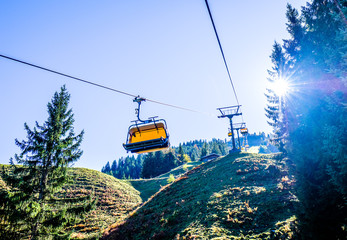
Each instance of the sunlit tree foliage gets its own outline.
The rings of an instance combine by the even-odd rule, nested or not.
[[[91,200],[91,196],[83,196],[76,198],[66,197],[57,199],[55,195],[70,179],[68,173],[67,168],[81,157],[82,152],[79,148],[83,138],[83,130],[80,134],[75,135],[73,126],[74,120],[72,110],[67,108],[70,97],[64,85],[59,93],[55,93],[51,102],[47,104],[48,110],[48,119],[40,126],[36,121],[36,126],[32,131],[26,123],[25,128],[27,135],[27,140],[20,141],[16,139],[16,143],[22,152],[15,155],[15,162],[11,158],[11,167],[8,169],[3,168],[1,174],[7,188],[1,190],[0,195],[1,202],[0,205],[0,229],[1,239],[37,239],[66,238],[70,234],[62,231],[63,228],[75,223],[78,217],[90,210],[94,205],[95,201]]]
[[[269,121],[275,132],[279,131],[284,150],[293,164],[293,171],[297,182],[296,187],[299,204],[297,215],[299,221],[300,237],[304,239],[342,239],[346,238],[347,194],[346,190],[347,182],[347,126],[346,122],[347,116],[346,110],[347,76],[347,22],[345,18],[347,11],[347,0],[314,0],[301,9],[301,14],[288,4],[287,11],[287,29],[290,35],[289,39],[284,40],[283,45],[275,43],[272,56],[273,68],[269,73],[272,80],[284,74],[291,88],[289,92],[281,99],[285,103],[281,105],[279,101],[272,101],[272,95],[267,92],[269,106],[273,104],[273,108],[267,108],[267,114]],[[276,67],[284,65],[283,69]]]

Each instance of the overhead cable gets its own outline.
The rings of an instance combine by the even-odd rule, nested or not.
[[[136,95],[132,94],[122,91],[109,87],[99,84],[89,81],[79,78],[66,74],[53,70],[34,64],[24,61],[7,56],[0,54],[0,57],[17,62],[33,67],[46,71],[59,75],[72,79],[88,84],[98,87],[125,95],[132,97],[139,97]],[[154,103],[166,106],[183,110],[193,112],[199,113],[206,114],[206,113],[201,112],[187,108],[182,107],[157,101],[145,98],[145,100]]]
[[[212,15],[209,5],[207,0],[205,0],[206,5],[210,18],[215,34],[218,42],[219,46],[224,62],[228,75],[230,82],[232,86],[233,91],[238,105],[240,105],[238,99],[234,85],[232,79],[228,66],[226,60],[222,46],[218,35],[214,21]]]
[[[56,74],[69,78],[79,81],[96,86],[102,88],[112,91],[122,94],[127,95],[132,97],[136,97],[136,95],[131,94],[121,91],[108,87],[95,83],[79,78],[53,70],[43,67],[30,63],[20,60],[3,55],[0,54],[0,58],[1,57],[14,61],[33,67],[50,72]]]

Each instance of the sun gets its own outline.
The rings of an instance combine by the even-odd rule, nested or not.
[[[281,78],[276,80],[272,83],[272,89],[275,93],[277,95],[280,97],[282,97],[286,95],[288,93],[289,89],[289,85],[287,81]]]

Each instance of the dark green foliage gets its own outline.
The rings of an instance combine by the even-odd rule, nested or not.
[[[141,174],[142,179],[143,178],[152,178],[160,175],[169,171],[179,165],[179,161],[173,152],[171,151],[166,154],[165,155],[162,151],[158,151],[154,153],[150,153],[145,156],[144,162]]]
[[[140,178],[142,166],[143,164],[143,155],[139,155],[135,158],[134,156],[128,156],[124,158],[123,157],[118,160],[114,160],[112,164],[112,166],[110,166],[109,162],[102,168],[101,172],[111,175],[119,179],[136,179]]]
[[[291,37],[281,46],[275,44],[272,57],[274,67],[269,77],[283,74],[287,76],[293,88],[292,92],[286,96],[281,104],[268,96],[269,105],[274,103],[274,108],[267,111],[267,115],[282,144],[290,159],[294,164],[293,168],[297,181],[297,194],[301,205],[297,214],[300,224],[301,238],[306,239],[345,239],[347,235],[347,194],[346,190],[347,182],[347,163],[346,150],[347,142],[346,110],[347,46],[347,25],[342,13],[347,14],[347,1],[323,0],[314,0],[302,8],[301,15],[288,4],[287,15],[288,20],[287,29]],[[281,55],[279,49],[283,49]],[[283,65],[283,69],[277,67]]]
[[[202,148],[201,147],[201,152],[200,157],[204,157],[207,156],[208,151],[207,146],[207,145],[205,142]]]
[[[331,183],[335,186],[337,191],[347,197],[347,160],[346,156],[347,150],[347,111],[345,110],[346,106],[343,106],[344,98],[342,92],[338,92],[331,97],[327,99],[327,106],[325,114],[329,122],[333,125],[327,126],[329,125],[324,126],[322,130],[323,134],[322,138],[323,138],[322,148],[323,152],[323,158],[332,160],[327,162],[327,171],[330,178]]]
[[[227,154],[227,145],[225,141],[219,140],[214,139],[209,142],[198,140],[180,144],[178,148],[174,148],[167,152],[151,154],[151,153],[145,156],[144,163],[141,176],[144,178],[149,178],[158,176],[169,171],[174,168],[187,162],[193,159],[198,160],[198,159],[211,153],[217,153],[223,155]],[[175,150],[179,151],[177,154]]]
[[[16,162],[22,166],[15,165],[11,158],[11,168],[7,169],[3,168],[1,174],[2,178],[6,184],[7,189],[1,189],[0,222],[2,223],[0,231],[1,237],[3,240],[11,235],[11,239],[23,238],[23,236],[30,236],[30,239],[39,239],[50,236],[61,237],[65,237],[69,234],[59,232],[65,227],[72,224],[77,220],[76,217],[88,211],[93,207],[94,203],[91,199],[91,195],[77,198],[72,198],[56,199],[54,194],[60,190],[62,186],[69,181],[69,177],[67,173],[67,167],[78,160],[83,152],[79,149],[83,136],[83,130],[80,134],[75,135],[73,129],[74,118],[71,110],[67,109],[70,97],[64,85],[59,93],[56,92],[51,102],[47,104],[48,110],[48,119],[43,125],[39,125],[36,121],[36,126],[32,131],[26,123],[25,128],[28,140],[19,141],[15,141],[22,151],[19,155],[15,155]]]
[[[177,164],[180,165],[185,163],[191,160],[189,156],[188,156],[183,149],[182,145],[180,142],[178,149],[178,154],[176,154],[178,160]]]
[[[216,153],[214,154],[222,155],[221,151],[219,147],[219,145],[218,145],[214,142],[212,145],[211,153]]]
[[[164,169],[168,169],[169,172],[171,169],[185,163],[190,160],[191,161],[198,161],[201,156],[201,151],[205,156],[213,152],[221,155],[225,155],[228,153],[227,146],[227,142],[220,140],[214,139],[208,142],[200,140],[197,140],[181,144],[177,147],[173,147],[171,150],[163,152],[165,161],[169,161],[163,163],[162,154],[157,154],[151,155],[151,164],[146,163],[146,168],[149,168],[144,170],[146,176],[157,176],[156,174],[160,173],[159,175],[163,173]],[[113,176],[119,179],[136,179],[140,178],[145,158],[149,162],[148,154],[142,154],[135,157],[130,157],[120,158],[118,161],[114,160],[111,167],[109,162],[102,168],[102,172]],[[161,164],[165,166],[155,166]],[[159,171],[154,169],[162,169]],[[155,173],[151,173],[152,169]],[[168,168],[170,165],[172,168]]]
[[[143,158],[139,155],[136,159],[134,156],[129,157],[128,155],[126,158],[120,158],[117,163],[117,168],[115,168],[115,163],[112,164],[112,175],[117,178],[120,179],[124,176],[124,178],[129,179],[135,179],[140,177],[143,162]]]
[[[337,105],[330,105],[328,100],[323,99],[314,106],[311,106],[309,113],[302,118],[302,125],[290,134],[291,145],[292,149],[289,156],[296,163],[296,175],[298,182],[297,194],[300,200],[302,205],[298,213],[304,238],[323,239],[329,238],[334,239],[347,235],[346,231],[342,230],[342,226],[346,223],[346,218],[347,214],[346,203],[347,164],[346,159],[346,135],[347,129],[345,121],[347,115],[345,110]],[[327,126],[327,121],[331,124]],[[335,108],[336,111],[330,108]]]
[[[188,155],[191,159],[193,162],[193,159],[197,160],[202,157],[212,153],[213,149],[215,149],[213,150],[220,153],[218,154],[224,155],[228,154],[228,147],[227,142],[222,140],[216,139],[212,139],[212,141],[210,141],[196,140],[185,143],[182,144],[182,146],[184,153]]]
[[[112,172],[111,171],[110,163],[108,161],[107,164],[102,168],[101,172],[106,173]]]
[[[183,157],[185,153],[183,149],[182,145],[180,142],[178,149],[178,154],[180,161],[184,162],[183,161]]]

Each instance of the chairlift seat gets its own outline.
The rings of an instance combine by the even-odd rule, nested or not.
[[[138,123],[131,125],[128,132],[127,143],[122,145],[124,148],[132,153],[143,153],[156,151],[165,149],[169,147],[169,136],[167,132],[165,120],[158,120],[148,124],[142,123],[138,124]]]
[[[242,135],[248,134],[248,128],[241,128],[240,131]]]

